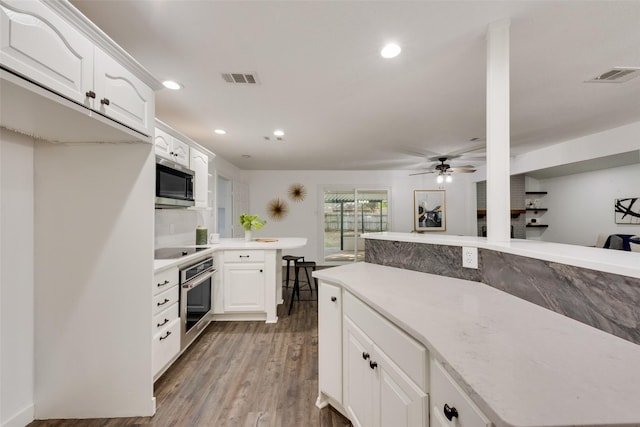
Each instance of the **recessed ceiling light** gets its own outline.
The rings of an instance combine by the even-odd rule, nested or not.
[[[393,58],[399,55],[401,51],[401,49],[399,45],[393,43],[389,43],[383,47],[380,53],[383,58]]]
[[[167,80],[163,82],[163,85],[167,88],[173,90],[178,90],[182,88],[182,85],[174,81],[168,80]]]
[[[219,135],[225,135],[227,132],[225,130],[221,129],[215,129],[214,132],[215,133]]]
[[[274,136],[281,137],[285,135],[284,131],[280,130],[275,130],[273,133]]]

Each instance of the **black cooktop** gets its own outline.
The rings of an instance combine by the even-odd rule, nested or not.
[[[206,250],[208,248],[189,248],[175,247],[173,248],[168,248],[156,249],[154,255],[154,259],[175,259],[180,258],[184,256],[190,255],[200,251]]]

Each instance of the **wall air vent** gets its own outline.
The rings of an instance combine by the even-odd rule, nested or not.
[[[586,82],[597,83],[622,83],[630,80],[636,77],[640,76],[640,68],[636,67],[616,67],[592,79],[586,81]]]
[[[233,84],[248,84],[252,85],[255,84],[259,84],[258,79],[256,73],[222,73],[222,77],[225,82]]]

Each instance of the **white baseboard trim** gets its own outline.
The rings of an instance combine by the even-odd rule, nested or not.
[[[2,427],[24,427],[33,421],[34,421],[35,409],[34,405],[31,404],[21,410],[17,413],[12,416],[1,424]]]

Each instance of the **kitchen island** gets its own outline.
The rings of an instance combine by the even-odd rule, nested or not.
[[[343,412],[357,425],[363,422],[384,419],[385,413],[410,414],[393,425],[448,425],[444,417],[457,417],[460,425],[531,426],[605,426],[640,425],[640,346],[518,298],[482,283],[369,263],[358,263],[314,272],[320,283],[319,318],[319,406],[331,404]],[[370,410],[374,420],[367,419]]]

